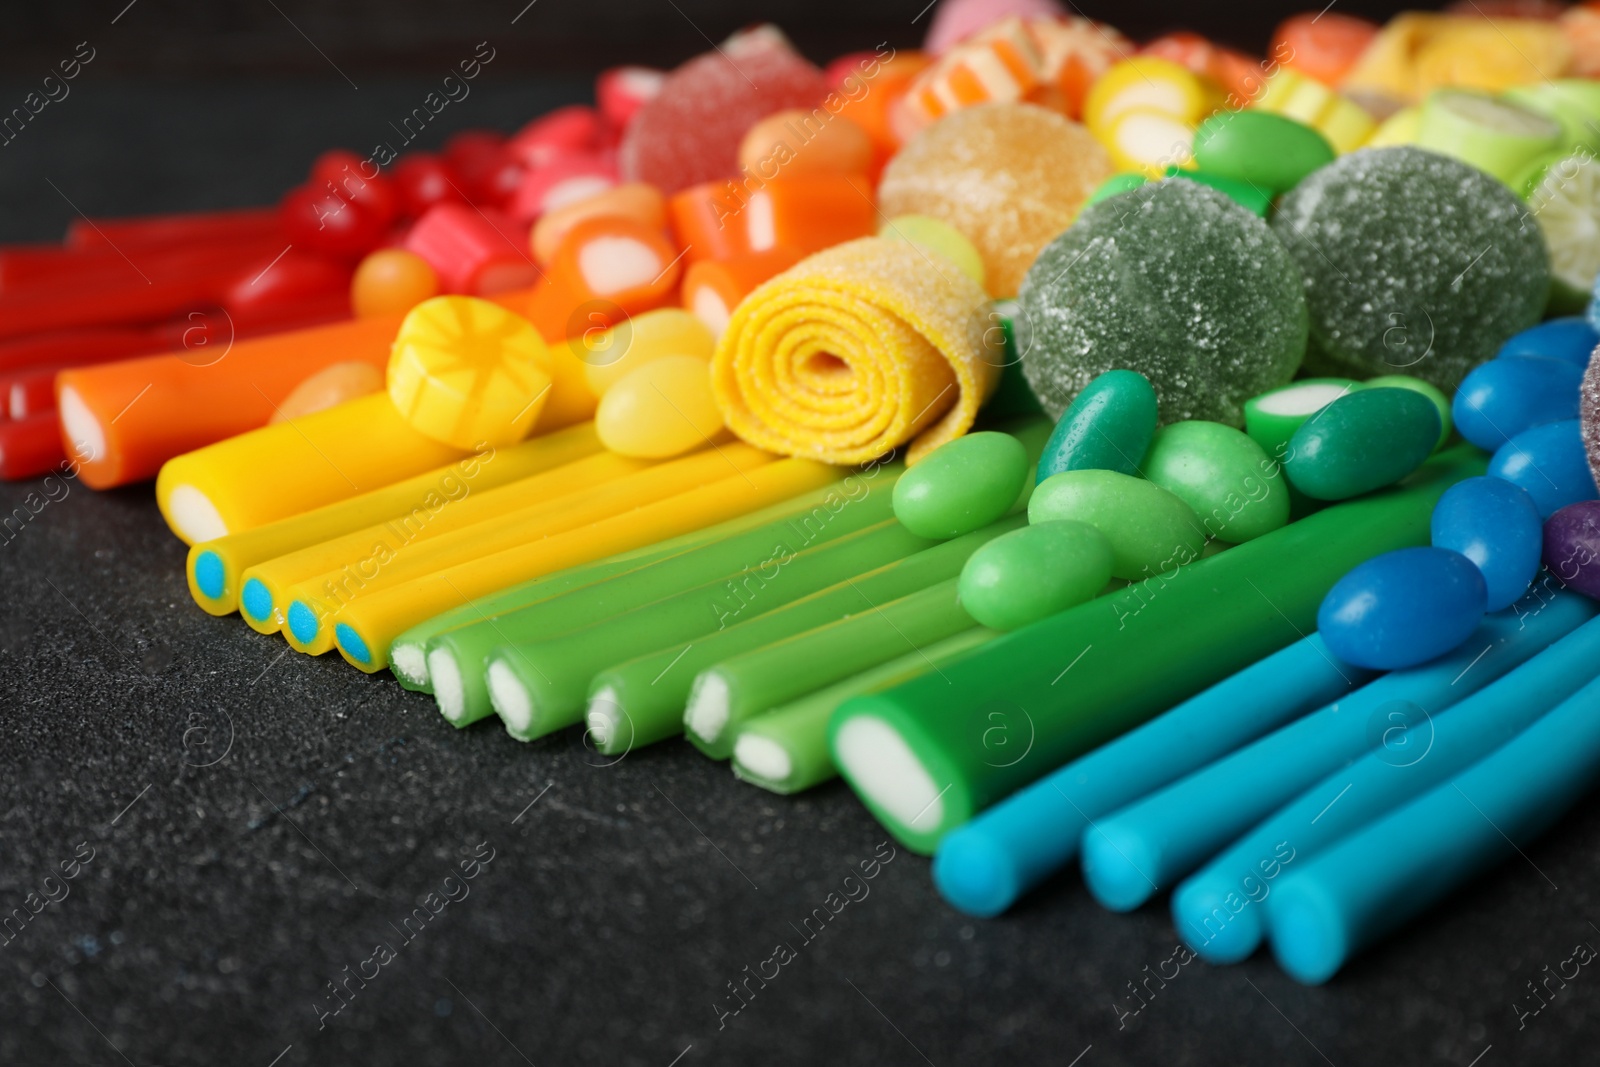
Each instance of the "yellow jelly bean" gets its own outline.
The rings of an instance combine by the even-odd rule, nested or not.
[[[669,356],[693,356],[709,363],[717,341],[707,326],[696,315],[678,308],[663,308],[633,316],[608,329],[588,332],[577,339],[573,347],[585,364],[585,376],[592,392],[601,398],[622,378],[649,362]]]
[[[1085,101],[1084,121],[1091,131],[1101,136],[1121,114],[1133,108],[1149,109],[1167,115],[1192,127],[1204,118],[1211,100],[1205,84],[1193,73],[1179,64],[1153,56],[1138,56],[1116,63],[1095,81]]]
[[[958,230],[944,221],[928,216],[911,214],[899,216],[886,222],[880,229],[878,236],[886,239],[906,242],[930,254],[944,257],[981,287],[985,281],[985,271],[981,255],[971,241]]]
[[[410,426],[428,437],[468,450],[480,443],[510,445],[526,437],[537,421],[552,384],[552,358],[546,346],[529,321],[499,305],[468,296],[439,296],[417,305],[402,322],[391,353],[387,376],[389,396]]]
[[[595,415],[596,431],[602,443],[613,452],[637,458],[666,458],[683,454],[708,443],[725,425],[712,393],[708,362],[695,356],[673,355],[653,360],[629,372],[602,396]]]

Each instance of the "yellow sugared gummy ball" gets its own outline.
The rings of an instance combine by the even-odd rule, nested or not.
[[[538,419],[552,384],[552,359],[546,345],[528,320],[493,302],[466,296],[440,296],[416,305],[403,320],[392,349],[387,374],[388,394],[411,427],[431,438],[468,450],[483,442],[496,446],[514,444],[527,436]]]
[[[576,340],[574,349],[583,361],[588,385],[595,396],[603,396],[621,379],[645,364],[667,356],[691,356],[710,362],[716,341],[709,328],[694,314],[678,308],[662,308],[633,316],[610,328],[586,333]]]
[[[1029,104],[993,104],[957,110],[916,135],[886,166],[879,189],[879,206],[884,216],[926,215],[949,224],[971,241],[982,257],[988,293],[997,299],[1014,297],[1029,266],[1043,247],[1068,228],[1087,197],[1115,171],[1108,153],[1083,126],[1047,109]]]
[[[725,426],[712,394],[709,363],[694,356],[666,356],[640,366],[614,384],[601,399],[595,415],[596,430],[602,445],[618,454],[640,458],[666,458],[680,455],[708,444]]]
[[[878,236],[886,239],[906,242],[929,254],[943,256],[981,287],[985,284],[984,264],[981,256],[970,240],[948,223],[928,216],[906,215],[891,219],[881,227]]]

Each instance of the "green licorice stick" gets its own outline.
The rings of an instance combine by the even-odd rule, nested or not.
[[[858,491],[857,482],[847,477],[842,483],[821,488],[762,510],[660,543],[523,582],[443,612],[411,628],[395,639],[390,648],[390,669],[405,689],[434,692],[426,663],[427,644],[435,637],[450,630],[491,619],[551,598],[762,527],[779,527],[785,520],[812,513],[812,520],[805,528],[818,530],[818,537],[839,536],[860,527],[850,524],[820,523],[819,507],[831,516]],[[856,477],[890,489],[904,467],[893,463],[863,469]],[[861,523],[881,520],[889,514],[892,497],[886,492],[879,502],[882,514],[851,517]],[[481,706],[488,715],[486,695]],[[876,483],[877,475],[887,480]]]
[[[1025,525],[1025,517],[1018,515],[930,548],[755,617],[685,643],[674,644],[602,671],[592,681],[587,718],[591,739],[602,754],[617,754],[683,733],[684,711],[694,679],[700,672],[736,655],[762,648],[958,576],[971,553],[995,537]]]
[[[781,605],[932,546],[933,542],[912,533],[892,518],[868,529],[797,552],[777,546],[730,577],[726,572],[701,585],[679,592],[682,583],[659,583],[655,596],[634,609],[576,630],[569,612],[557,612],[556,629],[527,641],[505,633],[501,645],[489,654],[485,675],[494,708],[512,736],[528,741],[582,720],[591,680],[603,669],[655,649],[717,631],[720,625],[743,612]],[[598,597],[617,581],[597,588]],[[504,620],[493,629],[505,632]]]
[[[945,833],[1016,789],[1315,629],[1318,605],[1332,585],[1356,564],[1391,549],[1428,544],[1431,508],[1447,486],[1485,471],[1485,457],[1468,445],[1442,452],[1394,489],[1338,504],[1259,538],[1005,635],[941,672],[844,703],[830,721],[829,741],[835,760],[857,794],[894,836],[914,852],[932,853]],[[1025,757],[999,761],[983,742],[998,721],[1033,738]]]
[[[834,778],[838,773],[827,744],[827,726],[832,713],[844,700],[899,684],[946,665],[967,652],[996,638],[999,632],[978,627],[939,642],[826,687],[738,725],[733,742],[732,769],[738,778],[784,796],[808,789]],[[995,751],[1004,751],[1001,746],[1020,740],[997,732],[990,737]]]
[[[731,756],[737,725],[817,689],[902,656],[921,652],[930,644],[974,627],[976,623],[958,604],[957,579],[951,579],[894,601],[875,605],[856,614],[770,646],[729,658],[696,677],[684,718],[687,736],[704,754],[717,760]]]

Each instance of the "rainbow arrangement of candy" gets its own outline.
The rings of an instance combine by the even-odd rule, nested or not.
[[[198,607],[431,697],[449,728],[496,721],[521,742],[576,728],[607,754],[682,737],[747,783],[787,795],[841,777],[962,912],[994,917],[1076,857],[1097,900],[1126,911],[1169,889],[1177,936],[1210,963],[1236,963],[1267,943],[1290,975],[1314,983],[1548,826],[1600,776],[1600,303],[1600,4],[1401,14],[1382,27],[1328,10],[1288,19],[1259,58],[1183,32],[1140,44],[1045,0],[942,0],[922,50],[878,46],[817,67],[770,25],[745,30],[671,72],[619,66],[598,77],[594,105],[562,107],[513,132],[457,133],[439,153],[329,150],[275,208],[74,224],[62,246],[0,248],[0,477],[29,478],[68,462],[96,489],[153,479],[159,511],[188,549],[187,584]],[[130,280],[117,248],[136,248],[147,276]]]

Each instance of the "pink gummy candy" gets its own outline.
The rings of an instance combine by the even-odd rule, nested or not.
[[[781,109],[817,106],[829,90],[821,72],[778,39],[768,39],[749,31],[719,49],[700,55],[670,73],[655,98],[643,104],[628,125],[619,151],[623,180],[649,182],[668,195],[693,185],[737,175],[739,146],[744,134],[759,120]]]

